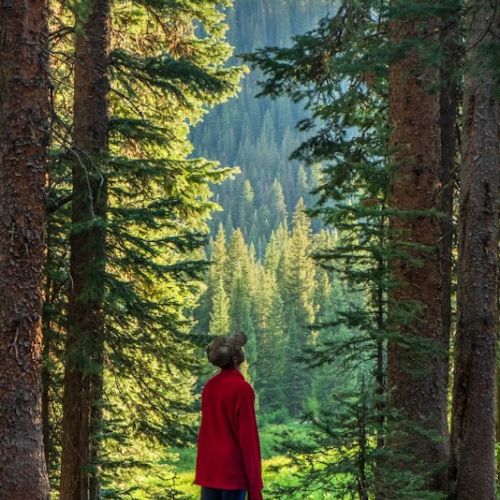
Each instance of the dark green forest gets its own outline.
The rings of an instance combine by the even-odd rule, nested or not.
[[[315,198],[310,192],[319,184],[320,167],[306,168],[304,162],[290,161],[289,157],[303,140],[295,124],[305,116],[303,108],[285,98],[274,100],[267,98],[257,99],[259,71],[255,69],[246,75],[237,97],[211,111],[191,135],[196,152],[207,158],[217,158],[223,165],[234,165],[240,167],[240,172],[234,180],[214,187],[215,199],[222,207],[224,211],[214,213],[210,225],[213,235],[221,222],[227,234],[234,228],[240,228],[247,242],[254,245],[257,255],[261,260],[272,232],[277,230],[280,224],[291,223],[292,214],[300,198],[304,199],[307,205],[312,205]],[[334,3],[321,1],[285,2],[259,2],[242,0],[236,3],[233,9],[228,12],[227,21],[229,25],[228,40],[235,48],[236,54],[242,55],[264,46],[286,46],[290,44],[292,35],[308,31],[321,19],[334,9]],[[320,220],[312,220],[315,231],[320,229]]]
[[[263,499],[494,500],[499,489],[500,383],[498,361],[500,146],[500,10],[494,2],[475,0],[0,0],[0,500],[200,499],[200,486],[194,483],[203,388],[220,370],[207,361],[207,346],[216,336],[244,332],[247,336],[241,373],[254,389],[262,459]]]

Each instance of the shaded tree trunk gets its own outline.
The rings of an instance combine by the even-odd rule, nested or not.
[[[446,490],[447,432],[447,393],[446,388],[447,374],[442,335],[443,298],[442,294],[443,278],[440,254],[441,228],[438,218],[425,212],[439,210],[439,191],[441,161],[440,95],[428,89],[439,82],[439,70],[422,60],[417,49],[411,49],[405,56],[391,67],[389,79],[390,89],[390,118],[392,126],[391,145],[395,151],[393,157],[395,170],[390,192],[390,207],[401,212],[401,216],[392,217],[390,223],[391,236],[395,248],[409,255],[391,261],[391,274],[399,286],[390,291],[390,324],[397,336],[388,343],[388,381],[389,401],[392,408],[401,412],[406,420],[404,433],[398,438],[391,437],[388,444],[394,451],[403,450],[412,453],[412,458],[398,465],[407,472],[422,474],[435,467],[442,468],[426,481],[426,489]],[[393,41],[398,44],[417,39],[437,42],[437,20],[432,18],[415,20],[406,18],[392,20]],[[416,429],[431,431],[442,439],[434,438]],[[423,211],[423,215],[407,214],[413,211]],[[419,467],[419,461],[426,464],[426,471]]]
[[[104,166],[108,149],[109,37],[110,4],[108,0],[91,0],[87,18],[80,21],[75,37],[74,145],[72,222],[70,269],[71,283],[69,294],[69,328],[67,341],[63,404],[63,441],[60,495],[62,500],[91,499],[100,497],[98,470],[99,440],[97,436],[101,419],[102,391],[102,372],[104,341],[104,321],[103,304],[104,288],[107,191],[106,174]]]
[[[382,338],[377,340],[376,345],[376,363],[374,371],[375,383],[375,396],[376,398],[375,407],[377,415],[377,424],[376,447],[378,451],[382,451],[385,447],[386,435],[386,366],[387,350],[386,341]],[[377,255],[377,272],[379,283],[377,284],[375,297],[376,309],[376,323],[378,331],[382,332],[386,331],[386,301],[384,297],[386,291],[382,281],[386,273],[386,263],[381,255]],[[376,500],[384,500],[384,488],[383,473],[384,461],[381,456],[375,460],[374,479],[374,496]],[[379,223],[380,238],[379,244],[382,249],[386,245],[385,236],[387,232],[387,218],[381,215]],[[385,209],[385,204],[380,208]]]
[[[49,488],[44,456],[41,411],[41,365],[42,333],[41,322],[43,287],[42,271],[45,254],[44,232],[46,220],[45,201],[46,166],[48,141],[48,42],[47,5],[45,0],[12,0],[0,3],[0,493],[0,497],[11,500],[44,500],[49,498]]]
[[[464,117],[459,225],[458,288],[457,304],[458,311],[452,425],[452,498],[463,499],[476,498],[491,500],[495,498],[495,393],[496,371],[497,300],[496,280],[498,256],[497,240],[498,234],[498,209],[500,174],[499,102],[494,95],[493,61],[486,55],[484,48],[499,41],[494,34],[500,27],[500,14],[492,3],[473,0],[469,5],[467,62],[464,93]]]
[[[455,2],[442,20],[440,30],[442,51],[444,55],[441,64],[440,122],[441,132],[441,154],[440,187],[438,209],[444,216],[441,220],[441,243],[440,247],[442,282],[442,334],[443,350],[446,356],[443,366],[443,378],[446,382],[446,390],[448,390],[450,365],[449,360],[450,337],[452,313],[451,304],[452,278],[452,252],[454,237],[453,212],[454,186],[456,179],[456,121],[458,109],[458,99],[459,93],[457,72],[460,56],[459,34],[460,2]]]

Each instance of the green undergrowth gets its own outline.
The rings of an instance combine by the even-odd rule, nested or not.
[[[134,454],[142,461],[151,464],[146,468],[138,466],[119,471],[111,481],[108,498],[122,498],[138,500],[158,500],[162,499],[183,500],[192,500],[200,498],[200,487],[193,484],[196,459],[196,447],[182,448],[170,448],[167,452],[152,448],[143,443],[138,443],[134,449],[123,450],[124,456]],[[290,462],[288,458],[277,451],[276,447],[279,440],[278,434],[284,430],[292,431],[295,436],[305,435],[310,427],[306,424],[298,423],[276,424],[265,424],[259,423],[262,458],[264,487],[263,495],[266,500],[284,498],[272,492],[277,485],[288,486],[296,484],[294,473],[298,471]],[[290,500],[328,500],[336,497],[323,492],[319,491],[305,496],[303,492],[287,496]]]

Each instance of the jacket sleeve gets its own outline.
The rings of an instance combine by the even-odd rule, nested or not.
[[[261,466],[261,455],[258,429],[254,406],[255,400],[255,393],[250,384],[246,384],[238,394],[236,408],[236,415],[237,435],[242,452],[246,474],[248,481],[248,500],[262,500],[262,492],[263,486]]]

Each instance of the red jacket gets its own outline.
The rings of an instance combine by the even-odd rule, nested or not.
[[[198,438],[198,447],[195,478],[193,484],[219,489],[233,490],[242,489],[248,490],[249,500],[262,500],[263,481],[262,480],[260,444],[254,406],[255,393],[252,387],[236,368],[222,370],[205,384],[202,393],[202,415]]]

